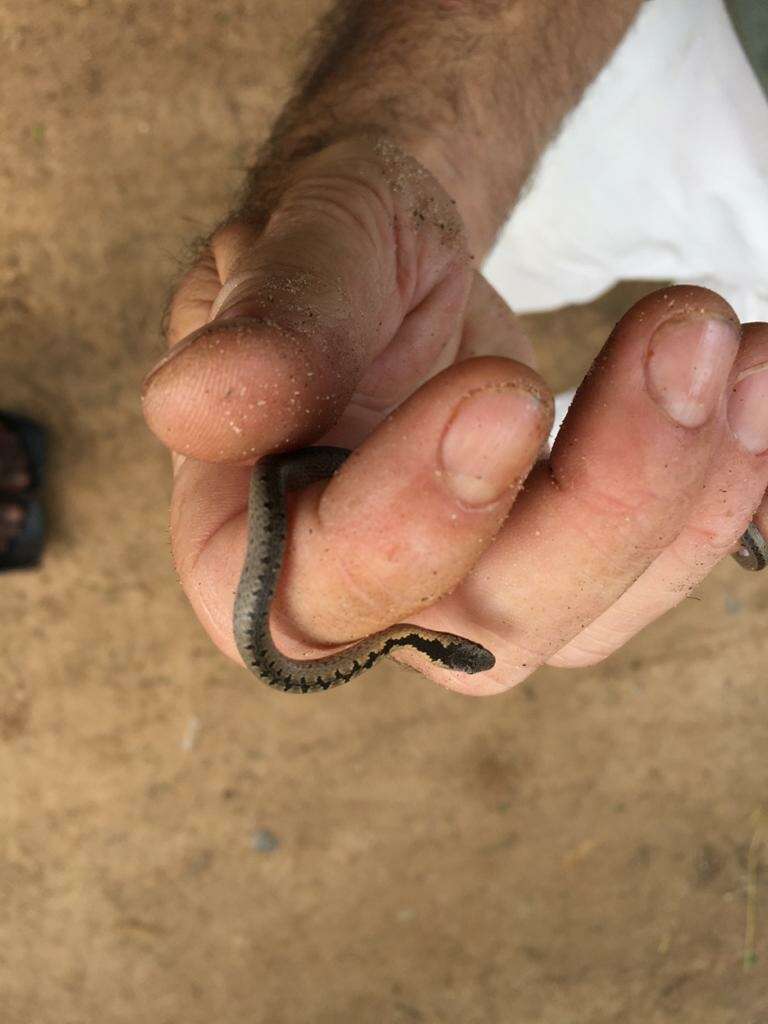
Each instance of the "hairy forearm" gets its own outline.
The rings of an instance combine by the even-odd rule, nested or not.
[[[291,101],[283,113],[249,178],[245,206],[256,217],[273,192],[282,167],[341,137],[363,132],[388,136],[416,156],[435,175],[458,204],[476,254],[483,254],[508,214],[548,140],[614,50],[638,9],[642,0],[339,0],[321,24],[315,51]]]

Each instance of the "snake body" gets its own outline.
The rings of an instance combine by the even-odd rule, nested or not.
[[[332,476],[350,454],[346,449],[319,446],[263,458],[254,468],[251,479],[248,510],[248,536],[246,557],[236,596],[234,612],[234,633],[238,649],[245,664],[258,678],[269,686],[285,692],[304,693],[323,691],[346,683],[367,670],[397,647],[410,646],[445,668],[470,674],[486,671],[495,665],[494,655],[481,645],[458,635],[430,630],[408,623],[398,624],[355,643],[336,654],[317,659],[301,660],[288,658],[279,651],[272,640],[269,624],[270,606],[275,594],[285,548],[287,521],[285,504],[287,493]],[[734,558],[745,570],[760,571],[768,566],[768,544],[754,522],[744,534]]]
[[[281,653],[272,640],[269,624],[269,611],[276,589],[285,548],[287,521],[286,494],[331,476],[351,454],[345,449],[325,446],[305,448],[291,453],[266,456],[255,465],[251,479],[248,509],[248,535],[246,557],[236,596],[233,621],[236,644],[246,666],[266,684],[281,691],[295,693],[319,692],[344,684],[372,667],[379,659],[398,647],[409,646],[424,654],[432,661],[446,668],[470,674],[486,671],[496,663],[493,654],[479,644],[454,634],[429,630],[409,623],[398,624],[357,642],[336,654],[312,660],[291,659]]]
[[[761,571],[768,566],[768,545],[756,523],[752,522],[741,538],[739,548],[733,556],[739,565],[749,571]]]

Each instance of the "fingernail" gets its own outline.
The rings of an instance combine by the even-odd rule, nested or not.
[[[729,321],[715,316],[705,317],[671,318],[659,327],[650,342],[646,367],[647,383],[650,394],[672,419],[683,426],[691,428],[703,425],[715,410],[738,349],[739,335],[736,325]]]
[[[156,378],[166,365],[176,358],[179,354],[187,349],[196,339],[196,333],[179,342],[166,352],[147,373],[144,378],[141,385],[141,392],[142,398],[145,398],[151,385]]]
[[[768,451],[768,361],[740,371],[730,396],[728,407],[728,418],[733,434],[742,446],[752,454],[761,454]]]
[[[538,394],[515,385],[505,385],[481,390],[465,397],[459,404],[446,429],[441,445],[441,463],[449,487],[462,503],[473,506],[480,506],[494,502],[506,491],[516,486],[529,470],[546,432],[547,408]]]
[[[223,330],[232,331],[237,329],[237,325],[228,322],[226,325],[217,327],[216,325],[206,324],[189,334],[171,347],[148,372],[142,381],[141,394],[144,399],[155,380],[168,365],[176,362],[181,355],[197,345],[203,347],[206,343],[206,339],[211,340]]]
[[[230,278],[221,288],[210,309],[207,322],[210,322],[218,318],[231,317],[238,314],[232,312],[236,306],[245,299],[252,298],[253,293],[257,291],[258,283],[257,275],[252,271],[244,271]]]

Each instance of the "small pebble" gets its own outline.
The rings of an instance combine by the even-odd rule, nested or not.
[[[280,844],[279,840],[275,834],[267,829],[258,829],[253,834],[251,838],[251,843],[252,847],[256,852],[263,853],[268,853],[272,852],[278,848]]]

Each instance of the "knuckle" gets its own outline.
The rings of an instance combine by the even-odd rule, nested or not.
[[[609,642],[605,639],[599,640],[590,634],[576,638],[563,648],[547,659],[546,664],[552,667],[565,668],[583,668],[595,666],[604,661],[619,649],[625,641],[626,637],[618,638],[613,642]]]
[[[577,533],[582,543],[588,541],[596,560],[603,565],[609,576],[615,568],[617,578],[624,578],[633,565],[640,571],[671,541],[672,519],[667,513],[662,497],[652,488],[639,481],[629,485],[605,479],[592,479],[567,489],[568,517],[573,531]]]
[[[714,563],[724,558],[732,552],[734,546],[748,525],[749,516],[717,521],[688,523],[686,533],[689,545],[700,553],[701,558],[709,562]]]
[[[301,180],[287,190],[273,216],[274,220],[296,217],[303,218],[308,216],[318,220],[336,233],[339,229],[360,234],[372,245],[379,246],[383,241],[391,241],[394,209],[391,197],[378,183],[368,181],[364,176],[338,172],[326,175],[314,175]]]
[[[363,619],[381,623],[377,628],[397,620],[402,613],[403,596],[401,586],[402,582],[397,571],[373,556],[370,551],[359,553],[345,545],[336,546],[337,556],[336,567],[349,607],[355,607],[355,615]]]

